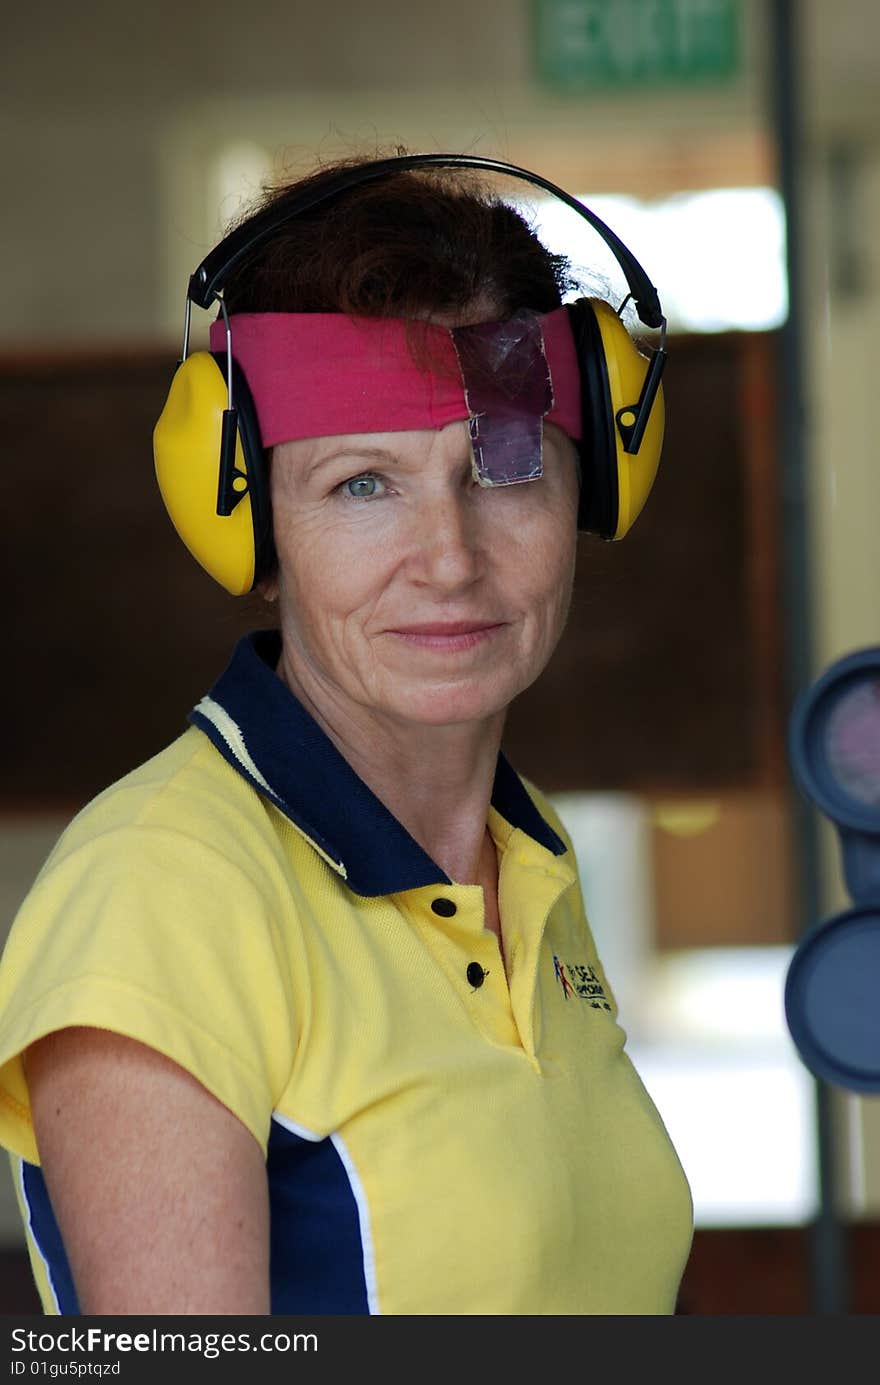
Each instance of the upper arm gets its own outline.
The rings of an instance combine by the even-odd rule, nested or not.
[[[182,1067],[140,1043],[107,1030],[66,1027],[30,1046],[25,1061],[36,1140],[48,1192],[73,1273],[81,1312],[88,1314],[265,1314],[269,1312],[269,1215],[265,1160],[258,1142],[239,1120]]]

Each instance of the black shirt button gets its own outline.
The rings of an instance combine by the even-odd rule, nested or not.
[[[468,981],[472,987],[477,988],[482,985],[486,974],[480,963],[472,962],[467,965],[466,976]]]
[[[431,909],[436,915],[447,918],[454,916],[457,911],[457,905],[451,900],[444,897],[435,898],[431,903]]]

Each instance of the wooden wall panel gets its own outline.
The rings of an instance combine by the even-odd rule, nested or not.
[[[260,619],[217,588],[185,552],[164,510],[154,477],[150,437],[170,380],[173,357],[166,357],[83,358],[9,363],[0,371],[0,422],[15,475],[15,518],[8,524],[2,558],[7,594],[7,672],[3,681],[4,719],[14,732],[5,745],[0,803],[5,807],[76,807],[181,732],[186,714],[220,670],[237,635]]]

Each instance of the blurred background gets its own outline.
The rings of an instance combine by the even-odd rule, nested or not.
[[[264,183],[350,152],[469,151],[531,167],[583,199],[621,235],[656,284],[669,321],[666,443],[655,493],[623,545],[583,538],[571,626],[549,670],[512,712],[507,748],[516,765],[552,793],[576,841],[591,917],[635,1061],[676,1143],[694,1193],[697,1232],[679,1303],[682,1314],[880,1313],[880,1108],[876,1100],[825,1088],[802,1066],[785,1026],[782,997],[786,969],[801,932],[845,903],[833,834],[793,790],[784,741],[793,698],[838,655],[880,641],[880,493],[869,350],[880,332],[880,146],[880,7],[868,0],[449,0],[434,10],[400,0],[183,4],[37,1],[7,10],[0,67],[0,150],[6,185],[1,230],[0,392],[8,516],[1,557],[8,597],[0,822],[0,936],[62,827],[90,796],[176,736],[243,630],[268,622],[258,600],[232,601],[188,558],[168,522],[153,480],[151,434],[178,356],[187,276]],[[542,234],[620,303],[626,292],[614,261],[576,215],[535,195],[526,204]],[[38,1312],[9,1176],[0,1166],[0,1313]]]

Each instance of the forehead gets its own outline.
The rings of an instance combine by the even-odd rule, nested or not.
[[[319,466],[347,460],[368,466],[381,464],[398,465],[410,462],[424,464],[434,458],[460,460],[465,457],[470,461],[472,453],[468,424],[462,420],[452,422],[439,429],[416,429],[341,434],[293,440],[277,444],[272,450],[272,472],[302,477],[312,472]],[[547,457],[575,454],[575,445],[557,425],[544,421],[543,448]]]
[[[464,420],[449,423],[442,428],[377,431],[339,434],[294,440],[278,444],[273,448],[273,467],[281,466],[295,473],[302,473],[335,459],[394,464],[409,461],[423,462],[432,454],[470,453],[468,426]]]

